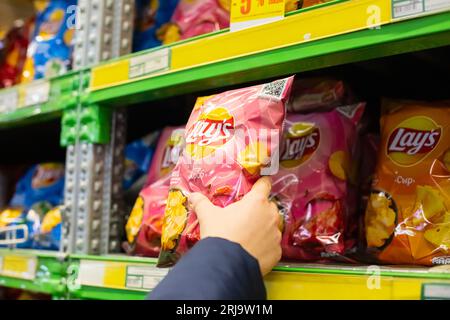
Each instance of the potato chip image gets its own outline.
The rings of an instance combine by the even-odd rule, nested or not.
[[[347,180],[347,174],[349,170],[349,165],[350,161],[348,155],[345,151],[339,150],[341,151],[334,152],[330,157],[328,163],[329,168],[333,175],[342,180]]]
[[[439,225],[429,229],[425,231],[424,235],[425,239],[437,247],[441,248],[442,249],[446,252],[448,252],[450,248],[450,223],[446,223],[448,224]]]
[[[243,150],[239,154],[237,160],[240,165],[246,170],[248,174],[253,175],[259,174],[262,167],[266,166],[270,163],[270,159],[269,150],[267,144],[260,142],[254,142],[256,143],[251,143]]]
[[[415,208],[417,209],[414,211],[420,210],[422,213],[425,219],[429,220],[438,214],[446,211],[446,209],[443,197],[439,190],[430,186],[424,185],[426,186],[417,186],[416,191],[417,195]]]
[[[143,197],[139,196],[136,201],[131,212],[130,216],[128,220],[125,228],[127,236],[127,239],[129,243],[133,243],[141,227],[143,216],[144,206],[144,202]]]
[[[393,207],[393,203],[382,191],[377,193],[372,193],[368,202],[365,218],[367,247],[371,247],[380,248],[386,245],[393,234],[396,222],[396,213]]]
[[[180,190],[174,189],[169,192],[163,225],[164,233],[163,231],[161,240],[162,244],[162,249],[167,250],[172,250],[176,247],[178,240],[186,225],[187,217],[187,198]]]

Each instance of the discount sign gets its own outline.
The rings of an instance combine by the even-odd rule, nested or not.
[[[254,26],[276,21],[284,18],[285,10],[285,0],[232,0],[231,5],[231,10],[230,27],[231,31],[235,31]]]

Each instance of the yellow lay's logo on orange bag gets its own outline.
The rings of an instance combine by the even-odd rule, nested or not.
[[[387,145],[387,153],[390,159],[396,163],[403,166],[413,165],[423,159],[431,151],[437,146],[441,137],[442,129],[430,118],[423,116],[419,116],[417,117],[412,117],[405,120],[391,133]]]
[[[381,120],[381,146],[373,184],[365,215],[365,234],[368,251],[378,258],[379,262],[395,264],[421,264],[428,265],[447,260],[439,258],[450,255],[450,167],[448,163],[450,156],[450,104],[445,102],[438,103],[386,100],[383,105],[384,111]]]
[[[205,157],[213,153],[217,148],[222,146],[228,142],[234,133],[234,117],[230,114],[226,108],[218,107],[199,115],[198,119],[186,136],[186,150],[191,157],[198,158]]]

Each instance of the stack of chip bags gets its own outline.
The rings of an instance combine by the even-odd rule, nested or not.
[[[161,241],[161,231],[164,211],[169,190],[170,178],[171,172],[177,161],[183,146],[183,140],[184,128],[180,127],[166,127],[161,133],[147,177],[147,181],[145,186],[141,191],[136,201],[126,225],[127,243],[124,244],[125,251],[130,254],[142,256],[157,257],[160,251]]]
[[[173,265],[178,259],[183,254],[199,240],[200,236],[198,221],[195,212],[187,208],[187,196],[193,192],[201,192],[217,206],[224,207],[241,199],[262,175],[270,175],[276,172],[277,157],[282,126],[285,115],[285,103],[289,96],[293,80],[293,76],[265,84],[229,91],[209,97],[198,99],[186,126],[185,135],[185,147],[172,173],[163,226],[161,241],[161,251],[157,266],[164,267]]]
[[[416,101],[384,100],[382,108],[381,127],[381,139],[376,170],[365,215],[365,243],[367,252],[374,262],[392,264],[414,264],[429,265],[450,264],[450,102],[437,102],[433,103]]]

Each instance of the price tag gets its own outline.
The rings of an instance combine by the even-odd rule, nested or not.
[[[26,107],[41,104],[47,102],[49,99],[50,87],[50,83],[44,80],[42,81],[38,81],[25,85],[21,87],[20,98],[20,107]]]
[[[150,265],[145,265],[131,264],[123,262],[109,262],[101,261],[81,260],[78,275],[78,280],[80,285],[121,289],[152,290],[167,273],[168,269],[160,269]]]
[[[422,300],[430,300],[441,299],[450,300],[450,284],[429,283],[427,284],[423,284],[422,287]]]
[[[151,52],[147,54],[140,55],[136,57],[131,58],[129,62],[129,79],[132,79],[155,73],[161,71],[169,69],[170,65],[170,48],[164,48],[159,50]]]
[[[0,114],[14,111],[17,107],[18,103],[18,93],[17,88],[13,88],[11,89],[7,89],[0,91]]]
[[[230,29],[231,31],[235,31],[258,25],[264,24],[283,19],[285,14],[285,0],[232,0],[231,6]]]
[[[154,266],[128,266],[127,270],[126,287],[131,289],[135,289],[150,290],[154,289],[159,282],[167,275],[169,269],[161,269]]]
[[[1,272],[2,275],[17,278],[29,280],[34,280],[36,276],[37,261],[37,257],[31,257],[11,255],[7,255],[3,257]]]
[[[442,11],[450,8],[450,0],[392,0],[392,14],[394,19],[422,15],[434,12]]]

